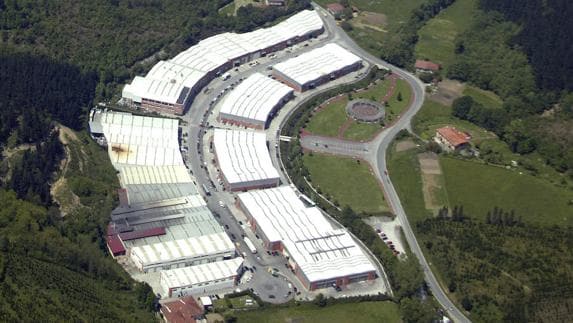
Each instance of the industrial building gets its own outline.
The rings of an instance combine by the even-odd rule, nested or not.
[[[91,110],[89,124],[92,137],[108,147],[108,154],[117,171],[121,187],[119,191],[120,205],[112,211],[106,237],[108,249],[113,256],[128,256],[139,270],[145,273],[221,261],[235,257],[235,246],[207,207],[205,202],[199,194],[191,176],[183,163],[178,142],[178,121],[174,119],[136,116],[126,113],[103,110]]]
[[[278,109],[292,97],[293,91],[291,88],[279,82],[265,76],[259,73],[255,73],[241,83],[227,95],[223,102],[219,115],[219,120],[223,122],[232,124],[260,129],[265,129]]]
[[[195,266],[175,269],[162,271],[160,275],[160,284],[165,296],[170,297],[183,297],[192,294],[203,294],[226,289],[232,289],[236,284],[242,272],[242,268],[243,258],[237,258],[211,263],[203,264]]]
[[[362,66],[362,59],[335,43],[330,43],[326,45],[277,64],[273,66],[273,76],[278,80],[286,84],[300,92],[311,89],[356,70]]]
[[[238,195],[238,204],[246,214],[252,229],[261,237],[266,249],[273,251],[281,251],[299,279],[307,289],[312,290],[329,287],[335,284],[340,286],[355,282],[376,279],[376,269],[369,259],[346,230],[334,228],[317,207],[307,207],[293,189],[289,185],[276,188],[246,192]]]
[[[213,139],[213,146],[218,164],[221,170],[222,178],[227,189],[231,191],[238,191],[259,188],[275,187],[279,184],[280,177],[278,172],[273,166],[267,146],[266,135],[260,132],[219,129],[215,129]]]
[[[158,272],[158,271],[191,266],[230,259],[235,256],[235,251],[234,244],[224,232],[207,235],[197,237],[156,243],[155,244],[139,246],[131,248],[130,257],[138,269],[143,272]]]
[[[156,166],[175,165],[183,165],[178,140],[178,119],[138,116],[123,112],[92,110],[89,124],[92,135],[104,135],[110,159],[115,168],[121,167],[125,165]]]
[[[237,65],[243,64],[274,51],[283,49],[291,45],[321,34],[324,30],[322,21],[317,12],[310,10],[305,10],[272,27],[259,29],[245,34],[224,33],[205,39],[168,61],[161,61],[155,65],[145,77],[136,76],[132,82],[124,87],[122,94],[123,102],[130,106],[140,107],[145,110],[179,115],[183,114],[199,91],[215,77]]]

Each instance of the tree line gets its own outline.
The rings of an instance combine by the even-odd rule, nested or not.
[[[559,92],[563,90],[573,91],[573,61],[569,58],[573,56],[573,32],[573,19],[573,8],[569,0],[551,0],[547,1],[533,0],[514,1],[510,0],[480,0],[479,4],[482,9],[489,12],[496,11],[501,13],[505,18],[522,26],[518,34],[511,40],[512,44],[520,46],[527,55],[534,70],[537,83],[541,89]]]
[[[573,246],[573,238],[571,228],[552,227],[548,228],[525,224],[511,211],[507,211],[494,207],[489,213],[485,222],[478,221],[467,215],[457,216],[448,215],[424,220],[417,223],[416,228],[419,236],[433,263],[439,270],[449,290],[460,302],[465,310],[470,312],[472,321],[481,322],[491,322],[504,321],[510,322],[547,321],[571,321],[570,307],[573,294],[573,259],[570,251]]]

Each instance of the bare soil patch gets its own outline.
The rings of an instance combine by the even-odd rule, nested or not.
[[[371,25],[380,26],[387,26],[388,21],[387,16],[381,13],[370,12],[368,11],[364,11],[359,14],[363,17],[364,21]]]
[[[421,170],[423,174],[433,174],[438,175],[442,174],[442,172],[439,163],[438,157],[436,154],[430,153],[422,153],[424,154],[419,154],[419,159]]]
[[[447,199],[444,190],[442,172],[439,163],[438,155],[431,153],[423,153],[418,155],[419,162],[421,171],[423,195],[426,209],[433,210],[438,210]]]
[[[451,106],[454,100],[462,96],[465,85],[459,81],[451,80],[446,79],[438,83],[438,90],[433,94],[428,97],[434,101],[447,106]]]
[[[416,146],[416,145],[412,140],[408,139],[407,140],[403,140],[398,142],[396,145],[396,152],[400,152],[415,148]]]

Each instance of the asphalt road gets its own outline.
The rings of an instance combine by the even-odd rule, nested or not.
[[[411,106],[395,124],[379,134],[376,138],[367,144],[368,148],[351,146],[339,148],[354,150],[363,148],[369,151],[361,150],[361,156],[371,162],[388,196],[388,202],[400,220],[407,241],[413,253],[419,260],[423,268],[426,280],[433,294],[452,319],[457,322],[470,322],[467,318],[454,306],[438,283],[429,266],[417,242],[395,189],[389,177],[385,175],[386,165],[386,151],[395,135],[402,129],[410,129],[410,120],[420,109],[424,100],[424,86],[416,77],[409,73],[383,61],[367,52],[360,47],[340,28],[336,24],[333,18],[320,7],[315,7],[320,13],[325,24],[326,36],[292,53],[281,53],[281,59],[293,57],[329,42],[335,42],[374,64],[388,68],[408,82],[413,90],[413,101]],[[228,194],[223,194],[215,189],[205,167],[202,151],[203,134],[208,127],[207,120],[211,113],[210,103],[218,98],[221,92],[232,84],[236,84],[241,78],[245,78],[256,72],[267,73],[267,67],[275,62],[266,58],[261,60],[261,64],[254,66],[241,66],[238,71],[231,70],[231,78],[226,81],[215,79],[207,87],[208,91],[198,95],[183,119],[187,123],[189,152],[186,157],[189,166],[201,190],[203,184],[207,185],[212,194],[208,199],[209,208],[220,215],[220,222],[228,228],[227,232],[240,239],[245,232],[228,210],[219,206],[218,201],[228,198]],[[265,267],[266,263],[264,259],[250,253],[241,241],[238,246],[240,252],[246,252],[248,263],[256,264],[259,270]],[[259,277],[265,280],[269,277]],[[298,281],[294,279],[293,284]]]
[[[334,40],[370,62],[388,68],[408,82],[413,90],[413,98],[411,106],[394,124],[382,132],[370,142],[370,154],[367,158],[374,167],[377,176],[381,182],[388,198],[388,202],[400,221],[407,241],[413,254],[417,257],[423,269],[426,281],[434,296],[455,322],[470,322],[468,318],[453,304],[439,284],[428,263],[418,243],[390,177],[386,172],[386,152],[396,134],[403,129],[411,130],[411,119],[420,109],[424,103],[425,88],[422,82],[416,77],[410,73],[394,66],[367,52],[357,45],[336,23],[332,17],[329,15],[323,18],[330,33],[335,35]],[[315,9],[324,12],[321,8],[315,5]]]

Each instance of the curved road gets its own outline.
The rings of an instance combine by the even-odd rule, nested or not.
[[[439,284],[428,263],[419,245],[407,218],[406,214],[390,178],[386,173],[386,152],[396,134],[403,129],[411,130],[411,119],[420,109],[424,103],[425,88],[422,82],[416,77],[410,73],[394,66],[367,52],[355,43],[336,23],[332,17],[329,15],[323,19],[330,32],[335,35],[334,39],[363,58],[375,64],[388,68],[408,82],[413,90],[412,104],[406,112],[393,125],[382,132],[370,142],[371,152],[368,156],[378,178],[381,182],[388,198],[388,202],[400,221],[407,241],[413,253],[418,259],[423,269],[426,281],[434,296],[455,322],[470,322],[468,318],[453,304]],[[323,13],[327,11],[314,4],[315,9]]]

